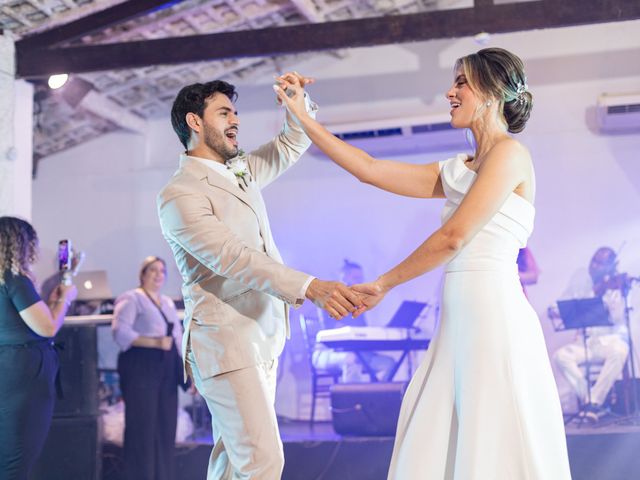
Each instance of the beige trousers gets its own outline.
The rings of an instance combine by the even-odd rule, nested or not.
[[[193,353],[189,350],[186,357],[196,388],[206,401],[212,418],[214,445],[208,467],[207,480],[280,480],[284,464],[284,456],[274,407],[277,367],[277,360],[203,379],[200,375]]]
[[[625,364],[629,350],[627,342],[617,334],[610,334],[587,337],[587,354],[590,361],[603,363],[602,367],[595,383],[591,390],[591,403],[598,405],[603,404],[616,379],[620,376]],[[559,369],[568,381],[583,404],[587,403],[588,398],[587,380],[583,371],[580,367],[582,363],[586,361],[585,351],[581,340],[566,345],[557,350],[554,355],[554,360]]]

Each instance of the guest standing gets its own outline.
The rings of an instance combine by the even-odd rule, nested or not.
[[[177,387],[181,382],[182,362],[178,347],[182,333],[182,328],[173,301],[160,293],[166,278],[166,262],[158,257],[150,256],[143,261],[139,274],[140,286],[119,296],[116,302],[112,327],[114,338],[121,350],[118,359],[118,369],[125,408],[124,458],[126,480],[171,480],[175,478],[175,440],[177,421]]]
[[[67,309],[77,294],[76,287],[59,284],[52,292],[46,305],[39,296],[34,285],[31,268],[37,256],[38,238],[35,230],[28,222],[14,217],[0,217],[0,473],[3,480],[26,480],[42,449],[51,424],[54,402],[55,381],[59,366],[58,358],[53,346],[52,338],[62,326]]]

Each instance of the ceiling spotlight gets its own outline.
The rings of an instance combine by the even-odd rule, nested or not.
[[[51,75],[48,80],[48,86],[52,89],[58,89],[65,85],[68,79],[68,74],[64,73],[66,74],[61,74]]]
[[[480,45],[487,45],[491,39],[491,35],[489,33],[485,32],[480,32],[474,36],[474,42]]]

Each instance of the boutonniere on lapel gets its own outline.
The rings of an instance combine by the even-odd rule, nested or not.
[[[227,161],[226,164],[227,168],[235,175],[241,188],[243,183],[245,187],[248,187],[248,183],[250,179],[250,173],[249,171],[245,153],[242,149],[240,149],[237,156]],[[242,181],[242,184],[239,182]]]

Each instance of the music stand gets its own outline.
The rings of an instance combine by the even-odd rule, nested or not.
[[[608,311],[600,297],[588,298],[568,300],[561,300],[557,301],[558,308],[562,325],[554,325],[555,331],[572,330],[581,329],[583,345],[585,356],[585,374],[587,386],[587,403],[591,404],[590,364],[589,361],[586,330],[591,327],[610,327],[614,325],[610,319]],[[565,421],[565,424],[570,422],[574,418],[582,413],[582,409]],[[580,425],[584,419],[582,415]]]
[[[387,323],[386,327],[395,328],[405,328],[409,329],[413,328],[418,329],[413,325],[419,317],[424,309],[428,306],[428,303],[413,301],[403,301],[391,320]]]

